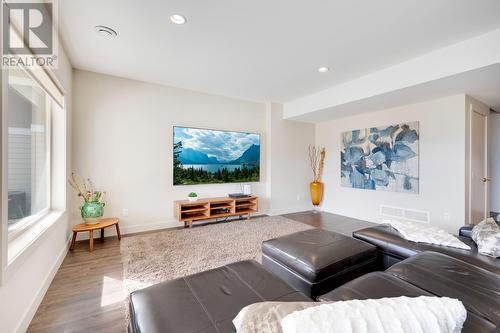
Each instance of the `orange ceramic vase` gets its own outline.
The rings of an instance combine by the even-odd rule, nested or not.
[[[321,203],[323,191],[323,183],[321,182],[311,182],[310,185],[310,192],[312,204],[315,206],[317,206]]]

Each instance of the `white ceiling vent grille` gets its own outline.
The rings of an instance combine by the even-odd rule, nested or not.
[[[410,209],[399,207],[395,207],[391,206],[381,205],[380,208],[380,215],[384,217],[393,218],[423,223],[430,223],[429,212],[425,211]]]

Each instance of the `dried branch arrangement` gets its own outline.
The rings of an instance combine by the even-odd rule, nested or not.
[[[71,176],[68,180],[71,187],[76,191],[78,196],[82,197],[85,203],[94,202],[103,202],[103,192],[97,191],[94,190],[94,186],[92,182],[89,178],[85,179],[81,179],[73,172]]]
[[[324,147],[318,147],[311,145],[309,145],[309,155],[311,168],[313,172],[314,182],[320,182],[321,180],[322,175],[324,167],[324,161],[326,153],[326,151]]]

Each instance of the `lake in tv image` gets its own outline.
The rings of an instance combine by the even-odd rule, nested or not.
[[[255,133],[238,132],[184,127],[174,126],[173,131],[173,155],[174,185],[187,185],[240,182],[258,182],[260,170],[260,135]]]

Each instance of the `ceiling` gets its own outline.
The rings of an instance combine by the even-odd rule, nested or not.
[[[333,1],[321,0],[295,1],[285,0],[256,0],[250,1],[228,0],[79,0],[59,0],[60,31],[72,63],[75,68],[232,97],[258,101],[287,102],[384,68],[431,51],[484,33],[500,27],[500,0],[439,0],[429,1],[407,0],[337,0]],[[106,25],[116,30],[119,36],[113,39],[101,37],[94,30],[95,25]],[[176,12],[187,17],[187,24],[179,26],[171,23],[168,17]],[[318,73],[319,66],[328,66],[331,70],[326,73]]]
[[[448,96],[460,94],[466,91],[468,95],[483,102],[492,107],[496,110],[500,110],[500,63],[475,70],[465,72],[437,80],[431,81],[405,88],[394,90],[390,92],[376,95],[369,98],[359,99],[349,103],[334,106],[321,110],[317,110],[293,117],[284,117],[287,119],[316,123],[324,121],[368,112],[393,108],[398,106],[411,104],[440,98]]]

